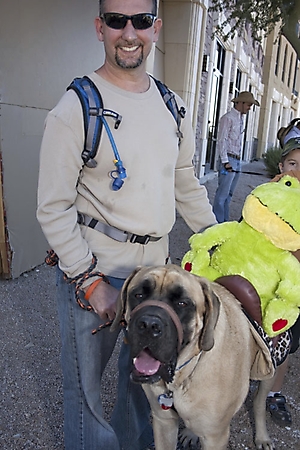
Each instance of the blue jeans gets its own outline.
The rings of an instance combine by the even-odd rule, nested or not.
[[[235,159],[229,156],[228,159],[231,166],[235,172],[228,172],[222,173],[224,168],[223,164],[222,164],[220,158],[218,164],[218,187],[215,196],[213,206],[213,211],[216,217],[218,223],[222,223],[229,220],[229,207],[232,197],[233,193],[235,189],[240,176],[240,160]]]
[[[63,377],[65,450],[141,450],[146,448],[153,440],[152,428],[149,421],[150,409],[147,399],[140,385],[132,383],[129,378],[131,363],[129,346],[123,343],[121,349],[118,362],[119,366],[118,393],[117,400],[112,416],[111,425],[103,419],[103,409],[101,397],[101,377],[115,346],[120,330],[113,332],[106,328],[92,335],[91,331],[99,326],[101,320],[97,314],[83,309],[76,302],[74,292],[74,286],[65,282],[62,272],[58,268],[57,277],[57,300],[62,347],[61,354]],[[119,289],[125,280],[110,278],[111,285]]]

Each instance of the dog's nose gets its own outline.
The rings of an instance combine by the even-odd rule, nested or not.
[[[161,336],[162,332],[162,323],[160,319],[160,318],[154,316],[148,315],[143,315],[138,319],[137,324],[137,328],[139,333],[142,334],[148,334],[153,337],[157,337]]]

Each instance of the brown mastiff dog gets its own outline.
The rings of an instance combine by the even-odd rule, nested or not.
[[[237,299],[222,286],[191,274],[175,265],[168,265],[146,268],[137,268],[126,281],[120,295],[119,307],[113,328],[119,323],[124,314],[127,327],[127,334],[133,360],[132,380],[142,384],[151,406],[156,450],[175,450],[177,445],[179,416],[184,422],[186,427],[199,437],[203,450],[221,450],[227,447],[229,436],[231,419],[243,404],[248,392],[250,379],[262,379],[254,403],[254,410],[256,431],[255,444],[258,449],[274,449],[266,428],[266,397],[273,382],[274,368],[262,341],[248,321]]]

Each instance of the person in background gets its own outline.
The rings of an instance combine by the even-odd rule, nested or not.
[[[286,405],[286,398],[281,392],[283,387],[285,375],[288,369],[288,358],[276,369],[276,377],[272,389],[269,393],[267,399],[267,409],[270,413],[273,420],[277,423],[283,426],[291,425],[292,421],[292,416]],[[300,171],[300,136],[296,138],[290,138],[284,146],[279,167],[281,174],[291,171]],[[291,327],[292,341],[292,346],[290,350],[290,354],[295,353],[299,346],[300,332],[300,315],[295,324]],[[294,253],[296,258],[300,261],[300,250]]]
[[[220,118],[218,129],[216,151],[219,156],[218,165],[218,187],[214,199],[213,208],[217,221],[221,223],[229,220],[229,206],[240,175],[240,164],[242,148],[242,138],[244,130],[244,120],[243,116],[247,114],[253,105],[260,106],[259,102],[255,99],[252,93],[247,91],[243,91],[231,101],[235,104],[232,109]]]
[[[168,236],[175,222],[176,208],[193,232],[217,223],[205,189],[194,175],[193,159],[195,148],[195,140],[189,111],[181,123],[182,140],[179,146],[176,122],[167,108],[155,83],[146,70],[146,64],[153,45],[158,39],[162,21],[157,16],[157,0],[99,0],[99,16],[95,20],[96,33],[100,42],[104,44],[105,58],[104,64],[89,76],[99,89],[106,109],[117,112],[122,118],[119,128],[115,130],[113,118],[106,118],[128,176],[118,190],[113,190],[114,157],[108,135],[103,130],[98,151],[95,157],[96,167],[83,166],[81,155],[84,145],[84,135],[82,107],[74,90],[67,91],[56,106],[47,116],[40,155],[37,217],[50,246],[58,259],[57,286],[57,301],[61,335],[64,406],[65,450],[143,450],[153,448],[153,433],[149,418],[150,408],[141,386],[130,382],[131,359],[128,344],[122,343],[119,358],[118,395],[110,423],[105,420],[101,398],[101,377],[113,351],[121,329],[112,332],[105,328],[93,335],[91,331],[115,317],[118,294],[125,280],[137,266],[165,265],[169,253]],[[179,107],[185,107],[183,100],[176,96]]]

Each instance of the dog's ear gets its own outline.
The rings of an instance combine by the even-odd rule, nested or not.
[[[115,331],[118,327],[122,318],[126,311],[126,302],[128,285],[137,273],[140,271],[141,267],[139,265],[128,277],[125,281],[120,292],[118,296],[117,303],[117,308],[116,315],[112,324],[110,328],[110,331]]]
[[[203,329],[201,334],[199,338],[199,348],[205,351],[209,351],[214,345],[214,332],[217,321],[219,316],[220,306],[220,301],[216,294],[212,290],[209,284],[206,280],[201,279],[200,283],[203,291],[205,303],[205,314],[203,320]]]

